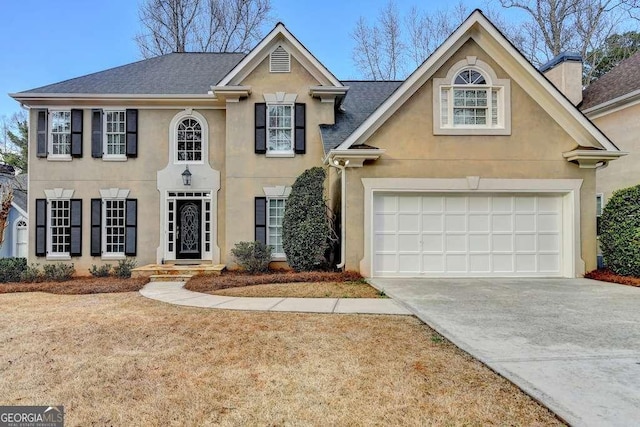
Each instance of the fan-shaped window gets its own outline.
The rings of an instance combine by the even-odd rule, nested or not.
[[[184,119],[178,124],[177,129],[176,143],[177,153],[176,160],[180,162],[200,162],[203,160],[202,155],[203,150],[202,143],[202,127],[198,120],[190,117]]]
[[[509,81],[504,79],[498,79],[492,69],[485,63],[474,57],[468,57],[451,68],[446,78],[434,78],[434,84],[440,89],[434,91],[434,130],[436,134],[510,134],[509,91]]]

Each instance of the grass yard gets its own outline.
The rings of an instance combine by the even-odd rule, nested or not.
[[[67,425],[345,425],[549,425],[560,424],[554,416],[511,384],[441,338],[415,318],[402,316],[334,315],[241,312],[180,307],[156,302],[133,293],[62,295],[39,293],[15,293],[0,295],[0,405],[65,405]]]

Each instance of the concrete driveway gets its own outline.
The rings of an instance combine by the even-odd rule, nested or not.
[[[640,288],[599,282],[586,279],[370,279],[373,285],[404,304],[421,319],[455,344],[510,380],[573,425],[595,426],[602,425],[632,426],[640,424]]]

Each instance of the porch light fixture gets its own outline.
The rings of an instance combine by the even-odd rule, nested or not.
[[[186,186],[190,186],[191,184],[192,178],[192,174],[189,170],[188,165],[187,165],[185,170],[182,172],[181,177],[182,175],[183,184]]]

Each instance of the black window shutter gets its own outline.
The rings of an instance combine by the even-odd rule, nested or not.
[[[267,152],[266,145],[266,103],[255,103],[255,153],[259,154],[263,154]]]
[[[125,234],[125,255],[130,256],[136,256],[137,242],[137,199],[126,199],[126,212],[125,225],[126,229]]]
[[[72,157],[82,157],[83,151],[82,141],[83,131],[83,110],[79,109],[71,109],[71,153]]]
[[[91,199],[91,256],[101,256],[101,240],[102,234],[101,230],[102,210],[102,199]]]
[[[44,110],[40,109],[42,110],[37,110],[37,157],[47,157],[47,153],[48,149],[47,144],[48,129],[47,124],[48,112],[45,108]]]
[[[306,104],[302,103],[296,103],[295,106],[295,150],[294,150],[296,154],[304,154],[306,151],[306,134],[305,130],[306,118]]]
[[[266,244],[266,218],[267,212],[266,197],[255,197],[255,240]]]
[[[82,199],[70,199],[70,256],[82,256]]]
[[[92,134],[91,138],[92,156],[94,158],[101,158],[103,155],[103,134],[102,130],[103,122],[103,111],[100,109],[92,109]]]
[[[39,257],[46,256],[47,214],[47,199],[36,199],[36,225],[35,244],[36,248],[35,251],[35,255]]]
[[[138,147],[138,109],[126,109],[126,153],[127,157],[137,157]]]

